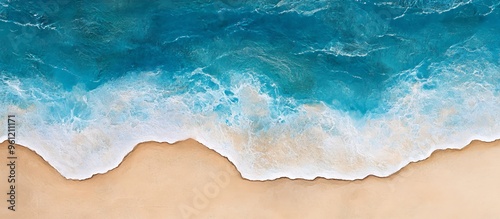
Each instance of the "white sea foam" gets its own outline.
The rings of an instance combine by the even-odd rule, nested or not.
[[[335,41],[337,42],[332,42],[326,45],[325,48],[319,49],[310,48],[310,49],[297,54],[316,53],[323,53],[330,54],[335,56],[356,57],[364,57],[375,51],[386,49],[386,47],[378,47],[374,45],[371,45],[365,42],[359,43],[342,43]]]
[[[354,118],[346,112],[333,109],[322,103],[311,105],[297,104],[294,100],[267,94],[262,89],[262,81],[247,74],[233,74],[229,88],[198,68],[190,74],[217,85],[212,87],[203,86],[198,90],[177,93],[176,86],[158,84],[158,72],[131,73],[125,77],[107,83],[90,92],[76,87],[70,92],[52,88],[39,79],[21,80],[2,78],[6,91],[29,104],[18,108],[14,102],[0,112],[2,119],[8,114],[15,114],[17,121],[17,142],[32,148],[67,178],[84,179],[96,173],[103,173],[117,166],[128,152],[138,143],[150,140],[172,142],[193,138],[229,158],[246,179],[264,180],[282,177],[312,179],[319,176],[340,179],[358,179],[369,175],[386,176],[395,172],[410,162],[425,159],[434,149],[461,148],[474,139],[489,141],[500,138],[500,90],[494,82],[499,80],[500,67],[485,60],[489,55],[471,39],[451,47],[447,53],[445,61],[429,64],[426,70],[435,73],[427,78],[418,79],[417,74],[424,65],[402,72],[396,77],[409,78],[387,89],[384,94],[387,109],[382,113],[370,113],[361,118]],[[6,133],[6,121],[2,120],[0,133]],[[189,82],[200,85],[204,84],[193,77]],[[475,54],[476,59],[470,59],[462,54]],[[286,111],[287,103],[295,108]]]

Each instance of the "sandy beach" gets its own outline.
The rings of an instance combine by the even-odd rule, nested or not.
[[[2,201],[0,213],[0,218],[499,218],[500,211],[500,141],[489,143],[475,141],[462,150],[435,151],[429,159],[409,165],[387,178],[369,177],[363,180],[349,181],[318,179],[312,181],[283,179],[259,182],[242,179],[235,167],[224,157],[193,140],[172,144],[151,142],[139,144],[124,160],[121,165],[105,174],[96,175],[88,180],[78,181],[65,179],[50,165],[34,152],[19,145],[16,150],[18,156],[16,178],[16,212],[8,210],[8,202]],[[2,200],[6,199],[8,168],[4,163],[0,169],[0,186],[4,193]],[[5,141],[1,146],[0,160],[7,164],[7,145]]]

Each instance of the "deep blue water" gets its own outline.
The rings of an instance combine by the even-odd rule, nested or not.
[[[258,179],[284,176],[310,178],[316,176],[343,178],[359,178],[370,173],[382,175],[390,173],[410,161],[424,158],[434,149],[445,147],[461,147],[473,138],[483,137],[488,140],[500,137],[498,117],[500,113],[500,17],[498,0],[466,0],[310,1],[250,1],[236,0],[214,1],[73,1],[69,0],[27,1],[2,0],[0,8],[0,62],[2,115],[16,113],[25,120],[24,141],[48,159],[63,156],[82,162],[58,161],[52,164],[68,177],[84,177],[116,164],[135,143],[146,140],[175,141],[190,137],[198,140],[231,159],[245,176]],[[117,153],[109,162],[84,164],[83,159],[97,159]],[[359,158],[362,164],[358,167],[351,162]],[[403,156],[394,160],[394,153]]]

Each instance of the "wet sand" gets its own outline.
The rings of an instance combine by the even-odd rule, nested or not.
[[[124,160],[121,165],[105,174],[100,174],[83,181],[67,180],[32,150],[20,146],[16,148],[18,158],[16,162],[16,212],[8,211],[8,186],[7,145],[5,141],[0,147],[0,160],[2,164],[0,170],[0,188],[3,193],[0,204],[0,218],[193,218],[496,218],[500,217],[500,141],[489,143],[475,141],[462,150],[451,150],[437,151],[427,160],[410,164],[390,177],[382,178],[370,176],[363,180],[349,181],[318,179],[312,181],[283,179],[260,182],[243,180],[233,165],[224,157],[193,140],[172,144],[151,142],[139,144]]]

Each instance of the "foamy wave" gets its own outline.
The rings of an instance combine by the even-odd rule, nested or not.
[[[384,94],[386,104],[361,118],[333,108],[326,103],[306,104],[274,94],[272,82],[264,78],[257,78],[249,74],[231,74],[229,86],[204,73],[202,68],[196,69],[187,76],[178,78],[169,84],[162,84],[161,71],[132,73],[87,92],[77,86],[71,92],[56,88],[39,78],[20,81],[14,78],[2,78],[6,94],[2,102],[9,102],[9,98],[24,100],[25,105],[19,105],[11,101],[7,109],[0,112],[2,119],[8,114],[15,114],[18,120],[17,137],[18,143],[25,145],[36,151],[67,178],[83,179],[116,167],[127,153],[138,143],[151,140],[172,142],[193,138],[229,158],[246,179],[264,180],[282,177],[312,179],[319,176],[340,179],[359,179],[371,174],[385,176],[395,172],[410,162],[424,159],[437,149],[464,147],[473,139],[489,141],[500,138],[500,109],[499,66],[486,60],[492,54],[476,44],[474,37],[465,42],[452,46],[442,62],[423,63],[396,76],[401,82],[387,89]],[[6,125],[3,119],[0,132],[5,133]],[[428,77],[421,77],[420,72],[431,72]],[[473,54],[476,59],[472,59],[464,54]]]

